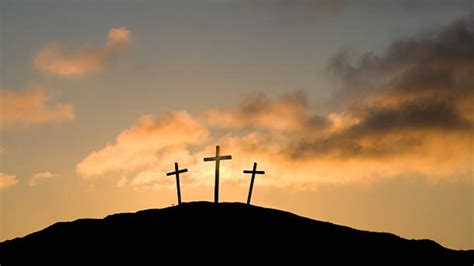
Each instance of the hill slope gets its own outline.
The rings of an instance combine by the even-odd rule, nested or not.
[[[228,264],[236,260],[263,259],[267,262],[288,259],[295,261],[318,261],[325,258],[333,261],[411,262],[415,261],[428,262],[445,262],[453,266],[462,261],[472,265],[474,255],[472,251],[455,251],[447,249],[430,240],[406,240],[391,234],[368,232],[301,217],[287,212],[235,203],[221,203],[217,205],[207,202],[196,202],[168,208],[146,210],[133,213],[111,215],[103,219],[82,219],[71,222],[61,222],[28,236],[0,243],[0,265],[16,265],[26,261],[43,262],[47,265],[61,263],[100,260],[115,261],[134,260],[136,265],[138,261],[164,259],[184,260],[191,259],[212,262],[220,261]],[[218,259],[216,254],[222,255],[224,259]]]

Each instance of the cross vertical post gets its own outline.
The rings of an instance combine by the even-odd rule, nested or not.
[[[210,161],[214,161],[216,162],[215,167],[215,184],[214,197],[214,201],[217,205],[219,198],[219,179],[220,165],[220,161],[223,160],[228,160],[232,159],[232,155],[227,155],[221,156],[220,153],[220,147],[218,144],[216,147],[216,156],[214,157],[208,157],[204,158],[204,162]]]
[[[184,173],[188,171],[188,169],[179,169],[178,164],[176,161],[174,165],[175,167],[175,171],[173,172],[166,173],[167,176],[175,175],[176,177],[177,194],[178,200],[178,205],[182,204],[181,203],[181,199],[180,182],[179,175],[180,173]]]
[[[252,193],[254,183],[255,175],[258,174],[265,174],[265,172],[263,171],[257,171],[257,164],[258,163],[254,162],[252,170],[244,170],[243,173],[246,174],[252,174],[251,179],[249,191],[247,200],[247,204],[250,204]]]
[[[218,146],[216,146],[216,157],[215,174],[215,188],[214,195],[215,203],[218,203],[219,193],[219,182],[220,164],[220,160],[216,159],[219,157],[220,153],[220,147]]]

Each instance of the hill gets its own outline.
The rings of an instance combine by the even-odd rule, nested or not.
[[[135,266],[141,262],[163,262],[155,264],[171,264],[173,259],[177,264],[186,261],[231,264],[240,261],[249,263],[256,260],[263,260],[268,263],[282,260],[296,262],[315,262],[328,261],[332,264],[336,262],[360,262],[387,263],[400,262],[404,263],[417,262],[453,265],[462,264],[471,265],[474,261],[474,251],[458,251],[447,249],[430,240],[407,240],[392,234],[362,231],[330,223],[313,220],[282,211],[236,203],[221,203],[216,205],[208,202],[192,202],[169,208],[144,210],[134,213],[113,214],[103,219],[81,219],[70,222],[59,222],[45,229],[23,237],[0,243],[0,265],[24,265],[31,261],[43,265],[60,264],[64,265],[80,263],[97,264],[92,262],[118,262],[133,261]]]

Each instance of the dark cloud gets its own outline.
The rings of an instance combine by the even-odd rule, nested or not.
[[[413,130],[426,129],[449,130],[463,130],[471,128],[471,123],[460,115],[450,102],[441,100],[437,101],[430,99],[424,99],[406,103],[393,108],[389,107],[381,107],[377,106],[372,108],[367,107],[366,112],[361,122],[350,129],[354,134],[361,135],[366,135],[380,133],[391,132],[399,130]]]
[[[294,119],[301,119],[304,128],[313,129],[321,128],[328,125],[327,119],[316,114],[311,114],[306,94],[301,90],[281,96],[280,98],[274,100],[269,98],[264,94],[250,95],[247,101],[242,103],[239,109],[240,114],[247,119],[256,115],[266,114],[267,113],[272,112],[275,104],[285,107],[289,110],[300,110],[295,112],[295,115],[301,115]]]
[[[472,93],[474,86],[474,15],[469,15],[449,25],[430,38],[420,38],[401,40],[397,41],[390,45],[385,54],[379,56],[372,53],[367,53],[356,58],[347,51],[341,52],[334,57],[329,65],[329,70],[343,81],[344,88],[342,92],[354,96],[364,96],[374,90],[389,90],[400,93],[412,93],[427,92],[448,94],[457,97]],[[354,93],[358,91],[364,93]]]
[[[384,157],[403,154],[423,145],[422,138],[415,136],[403,136],[401,135],[391,139],[389,142],[374,138],[365,139],[353,136],[350,132],[341,132],[343,133],[331,135],[327,138],[318,139],[317,141],[307,142],[301,141],[291,144],[289,148],[289,154],[291,158],[299,159],[302,158],[327,157],[346,159],[356,157]]]
[[[312,113],[307,101],[307,96],[303,91],[298,91],[293,93],[287,94],[275,99],[270,98],[264,94],[256,94],[248,95],[238,106],[231,108],[224,108],[212,109],[206,112],[205,115],[210,124],[222,128],[232,128],[248,130],[253,130],[257,129],[266,130],[275,130],[282,131],[303,132],[320,129],[328,125],[327,119],[321,116]]]
[[[351,62],[347,53],[341,53],[334,57],[330,65],[330,70],[341,78],[344,85],[341,96],[345,96],[369,103],[373,96],[377,96],[377,100],[383,99],[379,105],[383,111],[384,97],[397,102],[400,108],[408,108],[407,112],[418,110],[428,122],[432,120],[426,112],[431,111],[434,117],[439,117],[440,120],[445,119],[446,109],[451,113],[449,118],[464,124],[462,116],[468,115],[458,108],[465,100],[473,97],[474,89],[474,15],[469,15],[451,24],[430,38],[399,40],[390,45],[385,54],[378,56],[370,53],[361,56],[355,64]],[[394,111],[402,116],[407,113],[401,110]],[[411,113],[413,117],[418,117],[416,113]],[[378,103],[371,102],[371,106]],[[427,122],[417,121],[421,123]]]
[[[298,108],[304,109],[308,108],[307,98],[303,91],[298,91],[293,93],[292,93],[281,96],[279,99],[273,100],[269,98],[266,94],[261,93],[257,94],[249,95],[246,100],[241,103],[239,108],[239,112],[243,115],[249,116],[262,113],[266,113],[271,107],[274,103],[277,103]]]
[[[450,132],[472,133],[474,115],[472,105],[474,98],[474,16],[470,15],[456,21],[429,38],[419,38],[400,40],[391,44],[382,56],[371,53],[364,54],[356,58],[347,51],[337,54],[329,64],[329,69],[341,79],[343,87],[337,96],[350,104],[347,112],[349,116],[356,118],[358,122],[337,133],[321,138],[296,143],[291,147],[292,154],[313,155],[332,154],[338,156],[365,156],[396,155],[417,146],[422,145],[424,137],[434,134],[442,134]]]

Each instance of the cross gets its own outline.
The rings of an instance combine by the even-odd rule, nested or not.
[[[178,200],[178,205],[182,204],[181,203],[181,198],[180,185],[179,174],[182,173],[188,172],[188,169],[183,169],[179,170],[178,164],[179,163],[175,162],[175,171],[173,172],[166,173],[167,176],[176,175],[177,194]]]
[[[220,156],[220,147],[218,144],[216,147],[216,156],[214,157],[208,157],[204,158],[205,163],[206,162],[209,161],[214,161],[216,162],[215,169],[215,183],[214,200],[216,204],[218,203],[219,193],[219,176],[220,160],[228,160],[232,159],[232,156],[230,155],[226,155]]]
[[[255,176],[257,174],[265,174],[265,172],[263,171],[257,171],[257,164],[258,163],[254,162],[252,170],[244,170],[243,173],[246,174],[252,174],[251,180],[248,197],[247,202],[247,204],[250,204],[253,187]]]

